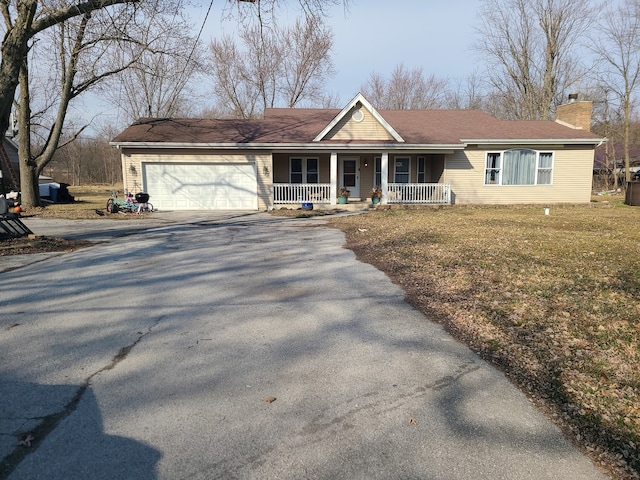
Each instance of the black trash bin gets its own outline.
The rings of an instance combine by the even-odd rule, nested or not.
[[[640,206],[640,181],[631,181],[627,183],[625,199],[625,204],[632,206]]]
[[[141,192],[135,194],[135,198],[137,203],[146,203],[148,202],[150,197],[147,193]]]

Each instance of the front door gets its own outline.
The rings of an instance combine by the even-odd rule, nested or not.
[[[359,186],[360,177],[359,173],[360,167],[360,160],[356,157],[348,157],[342,159],[341,166],[340,179],[340,183],[337,188],[345,187],[349,189],[351,197],[360,198],[360,184]]]

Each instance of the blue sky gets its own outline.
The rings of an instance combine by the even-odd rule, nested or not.
[[[335,35],[334,59],[337,73],[329,85],[329,90],[339,92],[343,102],[350,100],[374,71],[387,78],[399,63],[410,69],[422,67],[426,76],[431,74],[445,78],[464,78],[475,70],[476,64],[471,46],[473,41],[477,10],[480,4],[479,0],[356,0],[351,7],[349,15],[346,19],[339,8],[330,21]]]
[[[476,62],[471,46],[475,36],[476,14],[481,2],[476,0],[352,0],[349,11],[346,15],[342,6],[333,7],[330,11],[331,16],[327,21],[334,33],[334,59],[337,75],[326,85],[329,92],[338,94],[342,103],[346,103],[357,93],[373,71],[387,77],[400,62],[410,69],[422,67],[426,76],[431,74],[445,78],[464,78],[475,70]],[[222,21],[222,7],[227,0],[215,0],[203,34],[203,40],[208,43],[213,34],[220,31],[231,32],[236,25],[234,20]],[[281,12],[283,21],[296,16],[296,0],[287,0],[290,6],[287,12]],[[196,12],[196,18],[203,18],[208,4],[202,6],[200,13]]]

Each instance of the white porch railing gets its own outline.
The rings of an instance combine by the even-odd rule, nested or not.
[[[432,183],[415,183],[411,184],[401,183],[388,183],[388,198],[386,202],[396,204],[451,204],[451,190],[450,185],[446,184]]]
[[[330,204],[330,184],[273,184],[273,192],[274,204],[295,204],[305,202],[311,202],[321,204]]]
[[[388,183],[388,189],[387,202],[391,204],[451,204],[451,189],[449,184],[429,183],[415,183],[411,184],[399,183]],[[273,192],[274,204],[298,204],[304,202],[311,202],[319,204],[330,204],[330,184],[273,184]]]

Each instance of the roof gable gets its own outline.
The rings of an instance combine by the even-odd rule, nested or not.
[[[404,139],[400,135],[365,98],[361,93],[358,93],[314,139],[314,143],[324,140],[351,140],[356,139],[360,140],[393,141],[403,143]]]

